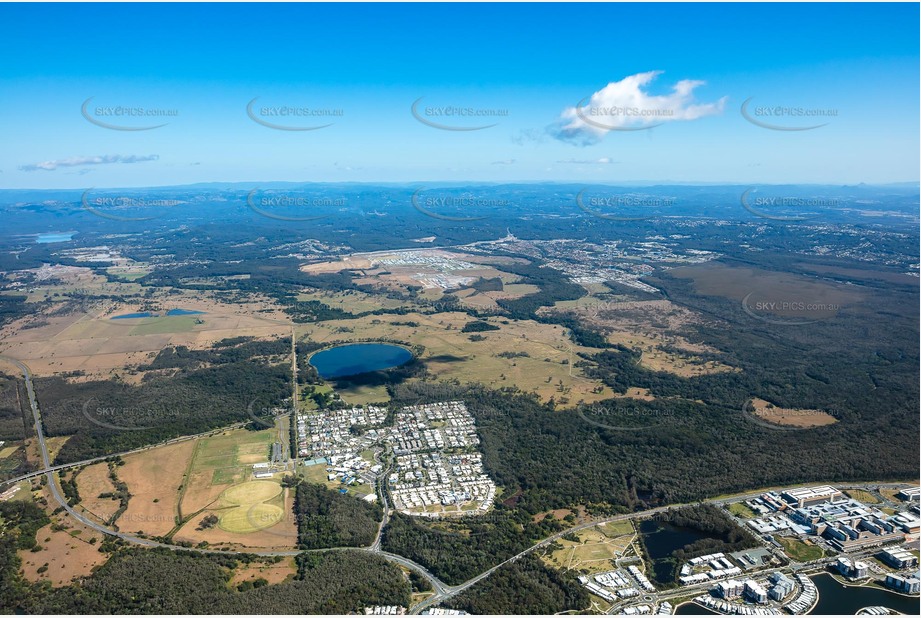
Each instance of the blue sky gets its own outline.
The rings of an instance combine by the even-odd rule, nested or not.
[[[216,181],[412,182],[423,181],[523,181],[803,183],[881,183],[919,180],[919,6],[910,4],[775,4],[305,5],[280,4],[0,5],[6,45],[0,69],[0,188],[151,186]],[[104,116],[118,106],[177,112],[168,118]],[[337,115],[282,117],[267,114],[277,107],[334,111]],[[258,97],[251,110],[258,120],[288,127],[331,125],[311,132],[264,127],[247,115],[247,103]],[[474,111],[477,116],[437,115],[448,107]],[[92,121],[121,127],[164,126],[146,131],[112,130]],[[739,109],[749,99],[747,120]]]

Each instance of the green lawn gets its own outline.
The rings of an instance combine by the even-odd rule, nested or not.
[[[730,513],[736,516],[741,518],[748,519],[754,517],[755,513],[747,506],[741,502],[737,502],[729,505],[728,509]]]
[[[807,562],[819,559],[824,557],[825,553],[823,549],[817,546],[805,543],[796,539],[778,536],[774,538],[782,544],[787,555],[793,559],[800,562]]]
[[[192,331],[199,320],[199,316],[164,316],[153,318],[144,318],[144,322],[135,327],[131,332],[131,335],[138,335],[161,334]]]

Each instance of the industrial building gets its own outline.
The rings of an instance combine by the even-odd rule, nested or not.
[[[883,550],[880,555],[881,559],[887,564],[895,568],[900,569],[909,568],[918,566],[919,562],[918,557],[903,548],[890,548],[892,549]]]
[[[843,494],[835,488],[827,485],[823,486],[800,488],[796,488],[783,491],[780,495],[787,503],[799,508],[835,501],[842,498]]]

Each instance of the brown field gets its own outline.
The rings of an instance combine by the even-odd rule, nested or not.
[[[197,441],[191,440],[170,445],[158,447],[124,457],[125,464],[117,469],[119,478],[126,483],[132,496],[127,509],[116,522],[120,530],[127,532],[141,532],[152,535],[164,535],[173,529],[178,511],[179,488],[183,483],[185,472]]]
[[[37,533],[38,544],[42,546],[42,550],[35,552],[21,549],[18,554],[22,562],[21,570],[26,579],[33,582],[48,581],[55,586],[67,585],[75,578],[90,575],[94,566],[104,564],[108,556],[98,551],[98,544],[102,535],[70,519],[73,528],[68,530],[52,531],[50,525],[41,528]],[[38,569],[47,563],[48,569],[43,573],[38,573]],[[87,542],[94,537],[98,540],[95,545]],[[79,535],[72,536],[71,532],[81,531]]]
[[[270,584],[278,584],[294,577],[298,571],[292,557],[286,557],[281,561],[275,564],[270,561],[262,562],[252,562],[248,564],[240,564],[234,569],[230,584],[235,586],[245,581],[251,581],[262,578],[266,580]]]
[[[115,488],[109,476],[108,464],[104,462],[88,466],[81,471],[77,477],[77,485],[81,500],[79,505],[84,511],[93,516],[100,522],[106,522],[115,512],[118,508],[120,503],[117,499],[109,498],[99,498],[100,493],[113,492]]]
[[[831,415],[821,410],[795,409],[780,408],[763,399],[755,398],[751,400],[754,407],[754,415],[766,422],[779,425],[803,428],[810,428],[834,424],[838,421]]]
[[[524,390],[535,392],[545,400],[554,397],[558,402],[575,404],[579,399],[591,402],[612,396],[611,390],[606,387],[598,394],[591,391],[601,384],[584,377],[579,369],[569,367],[571,343],[566,330],[559,326],[527,321],[509,321],[505,325],[501,319],[489,318],[489,322],[499,326],[499,330],[479,333],[485,340],[476,342],[470,340],[471,333],[462,333],[461,328],[472,319],[464,313],[448,312],[436,314],[410,314],[399,316],[367,316],[356,319],[297,325],[298,333],[309,340],[322,343],[385,339],[396,340],[424,346],[425,350],[421,358],[435,378],[445,380],[457,379],[462,382],[479,382],[494,387],[515,385]],[[504,352],[527,352],[528,357],[504,358],[497,355]],[[591,349],[573,345],[573,354]],[[417,322],[419,327],[406,326],[405,322]]]

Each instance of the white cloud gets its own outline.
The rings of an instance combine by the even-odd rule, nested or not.
[[[616,164],[620,162],[613,160],[609,157],[602,157],[597,159],[570,159],[557,161],[557,163],[566,164],[588,165],[593,164]]]
[[[75,167],[119,163],[123,163],[127,164],[150,161],[155,161],[159,159],[159,155],[102,155],[98,156],[84,156],[72,157],[64,159],[52,160],[19,166],[20,171],[36,171],[40,170],[53,171],[63,167]]]
[[[500,160],[494,161],[490,164],[495,165],[512,165],[516,163],[516,159],[506,159],[504,160]]]
[[[608,132],[649,128],[667,122],[692,120],[722,113],[727,97],[723,97],[714,103],[696,103],[693,91],[706,82],[695,80],[682,80],[676,83],[668,95],[651,95],[645,90],[662,71],[650,71],[629,76],[619,81],[611,83],[580,102],[575,106],[564,109],[556,123],[547,129],[556,139],[580,145],[589,145],[599,142]]]

